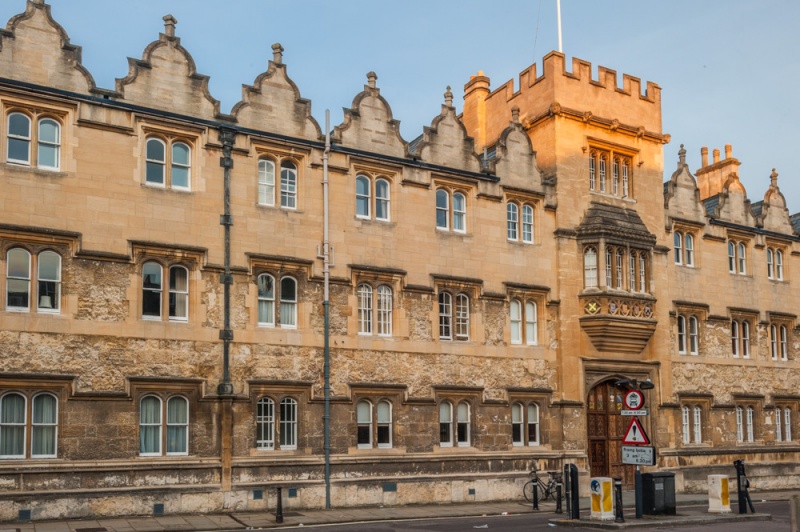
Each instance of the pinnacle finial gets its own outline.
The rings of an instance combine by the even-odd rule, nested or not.
[[[368,82],[368,86],[371,88],[375,88],[376,86],[377,75],[374,71],[370,71],[367,75]]]
[[[166,36],[171,38],[175,36],[175,26],[177,23],[177,19],[170,14],[166,14],[162,19],[165,25],[164,32]]]
[[[445,101],[445,105],[448,107],[452,107],[453,101],[453,94],[451,91],[451,86],[448,85],[444,94]]]
[[[282,64],[282,57],[284,50],[283,46],[279,43],[272,44],[273,56],[273,62],[277,64]]]
[[[514,105],[511,109],[512,117],[512,121],[515,123],[519,123],[520,112],[520,108],[518,106]]]
[[[684,144],[682,144],[681,143],[679,153],[678,151],[679,157],[679,163],[682,167],[686,165],[686,151],[684,147]]]
[[[779,175],[776,171],[776,169],[772,167],[772,172],[770,176],[771,180],[771,186],[773,187],[777,187],[777,179]]]

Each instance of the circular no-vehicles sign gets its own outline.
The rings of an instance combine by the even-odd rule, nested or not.
[[[626,393],[624,399],[624,403],[627,409],[632,410],[637,410],[641,409],[644,405],[644,397],[641,391],[637,390],[631,390]]]

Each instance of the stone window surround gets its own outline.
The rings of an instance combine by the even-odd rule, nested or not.
[[[286,212],[302,212],[303,204],[303,198],[300,192],[301,184],[303,180],[302,169],[310,154],[309,150],[300,148],[286,149],[286,146],[266,144],[253,138],[255,167],[252,175],[256,175],[255,192],[255,205],[260,208],[276,208]],[[274,165],[273,195],[272,202],[260,203],[258,188],[259,162],[265,159],[270,160]],[[281,197],[282,185],[282,165],[285,161],[293,164],[295,168],[295,187],[293,195],[294,201],[294,206],[284,205]]]
[[[308,399],[311,392],[311,383],[304,382],[290,383],[279,381],[249,381],[248,384],[253,426],[254,430],[250,450],[250,456],[262,456],[266,452],[276,452],[301,455],[305,454],[304,447],[301,442],[305,441],[305,435],[303,431],[306,430],[304,415],[304,406],[308,404]],[[256,444],[257,405],[259,400],[264,397],[268,397],[273,400],[274,406],[273,422],[274,426],[274,449],[259,449]],[[281,420],[280,415],[280,404],[282,399],[293,399],[296,403],[296,418],[294,426],[295,445],[288,448],[281,448],[280,441]]]
[[[202,395],[202,382],[198,379],[187,379],[164,381],[158,381],[146,378],[130,378],[132,405],[136,418],[136,441],[139,442],[141,407],[141,400],[147,396],[155,396],[161,400],[162,413],[161,422],[161,435],[162,443],[160,456],[141,455],[138,442],[136,446],[136,457],[143,459],[152,459],[167,455],[165,446],[167,422],[166,415],[167,400],[172,397],[181,397],[187,400],[188,408],[188,425],[187,452],[180,455],[192,455],[192,438],[193,412],[197,411],[198,403]]]
[[[202,248],[177,248],[173,245],[148,242],[131,241],[136,269],[137,300],[130,303],[137,309],[132,315],[136,316],[145,321],[168,321],[172,323],[183,323],[192,322],[199,298],[196,286],[196,278],[198,266],[203,263],[206,250]],[[159,317],[143,317],[143,284],[142,271],[144,264],[153,261],[162,267],[161,300],[161,313]],[[169,269],[174,266],[186,267],[188,275],[187,318],[178,320],[169,318]]]
[[[589,177],[587,187],[591,193],[611,196],[633,200],[635,191],[634,184],[634,162],[640,154],[638,150],[618,144],[587,136],[587,144],[583,148],[589,159],[587,166]],[[600,161],[600,156],[605,156],[605,175],[604,184],[602,181]],[[627,188],[624,183],[624,163],[627,163]],[[619,161],[618,174],[615,180],[615,160]]]
[[[200,176],[198,160],[200,156],[197,147],[202,145],[203,130],[195,127],[177,126],[173,124],[165,124],[142,120],[137,124],[140,132],[141,152],[141,185],[149,188],[169,190],[179,192],[190,192],[199,188],[197,184]],[[147,182],[147,163],[148,141],[152,139],[157,139],[165,144],[164,173],[163,183]],[[182,143],[188,146],[189,150],[188,179],[188,187],[172,186],[172,145]]]
[[[71,156],[71,146],[62,140],[71,136],[70,125],[71,108],[48,105],[40,101],[33,101],[5,95],[2,102],[3,130],[2,146],[4,164],[35,169],[50,173],[63,172],[67,158]],[[15,162],[8,161],[8,126],[9,116],[14,113],[20,113],[30,118],[29,158],[27,163]],[[38,166],[39,121],[45,119],[52,119],[59,125],[58,159],[56,167]]]
[[[26,400],[26,408],[25,445],[24,456],[12,459],[27,460],[32,459],[31,455],[32,407],[32,400],[35,395],[48,394],[56,398],[57,404],[57,416],[55,450],[55,456],[49,456],[45,459],[53,459],[58,458],[59,450],[58,442],[60,429],[63,425],[64,404],[72,389],[72,378],[67,377],[62,379],[26,379],[22,380],[10,379],[1,379],[0,384],[0,396],[13,392],[23,395]],[[37,461],[46,457],[36,457]]]

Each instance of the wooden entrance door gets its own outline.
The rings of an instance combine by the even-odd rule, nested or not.
[[[588,446],[591,477],[621,477],[624,489],[632,489],[634,484],[634,476],[635,466],[621,464],[621,452],[622,440],[630,418],[626,416],[621,416],[620,412],[623,408],[623,398],[626,390],[615,386],[614,381],[607,381],[596,386],[589,392],[588,400],[587,419]]]

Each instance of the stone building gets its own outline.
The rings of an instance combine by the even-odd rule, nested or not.
[[[634,380],[655,385],[644,396],[651,415],[640,417],[657,451],[657,470],[674,471],[679,490],[703,490],[708,473],[733,473],[732,460],[743,457],[758,487],[799,487],[800,340],[795,307],[800,283],[800,215],[790,216],[774,170],[763,201],[748,200],[729,146],[692,174],[680,148],[676,170],[665,179],[659,86],[628,76],[601,67],[592,80],[590,64],[555,52],[495,90],[481,72],[466,83],[460,116],[448,87],[440,112],[417,140],[405,141],[373,73],[331,134],[331,148],[282,60],[282,46],[227,116],[176,35],[176,19],[166,16],[164,30],[112,89],[99,88],[44,0],[31,0],[0,34],[0,429],[0,520],[273,508],[276,486],[286,487],[286,507],[357,506],[519,498],[531,465],[550,471],[574,462],[583,474],[632,477],[619,452],[628,417],[620,416],[623,396]],[[326,344],[330,359],[329,401],[324,383]],[[319,255],[333,249],[329,272]],[[329,405],[330,443],[323,434]]]

